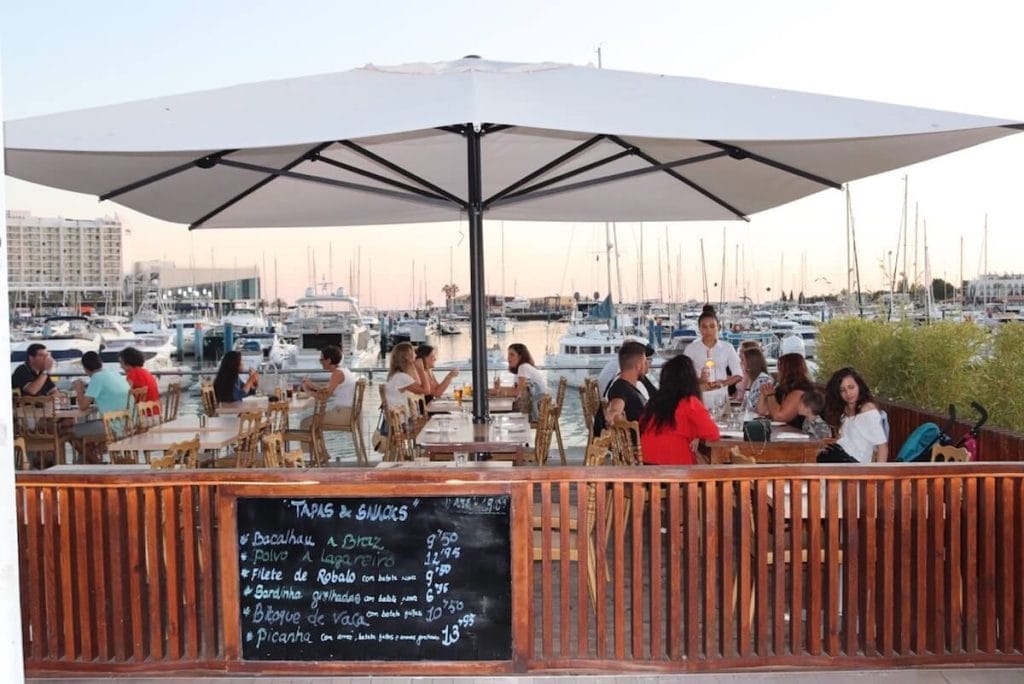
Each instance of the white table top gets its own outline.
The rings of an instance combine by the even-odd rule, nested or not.
[[[109,452],[152,451],[162,451],[174,444],[191,439],[191,434],[179,432],[158,432],[151,431],[109,443],[107,447]],[[238,429],[227,429],[198,431],[201,450],[217,450],[225,448],[238,438]]]
[[[466,451],[473,452],[502,452],[515,451],[530,443],[533,438],[527,415],[516,413],[495,417],[490,424],[474,424],[469,414],[440,414],[432,416],[417,436],[416,443],[428,450]]]
[[[150,428],[148,432],[160,432],[191,433],[213,431],[229,429],[237,432],[240,422],[238,415],[206,417],[206,427],[200,427],[199,417],[195,415],[186,415]]]
[[[246,397],[241,402],[223,402],[217,405],[217,416],[237,415],[243,412],[249,412],[256,411],[261,412],[266,411],[269,405],[269,397],[264,396]],[[315,403],[314,399],[308,395],[293,397],[289,402],[289,413],[299,413],[311,409]]]
[[[472,398],[464,399],[461,404],[449,396],[444,396],[436,398],[426,405],[428,414],[441,413],[458,413],[460,409],[469,412],[472,408]],[[488,400],[489,409],[491,413],[508,413],[513,411],[513,407],[514,399],[507,397],[490,397]]]
[[[391,461],[378,463],[375,468],[384,469],[419,469],[442,468],[510,468],[514,465],[512,461],[504,460],[470,461],[461,467],[450,461],[408,462],[397,462]]]

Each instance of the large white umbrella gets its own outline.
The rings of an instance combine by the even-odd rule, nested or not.
[[[201,228],[356,225],[469,220],[474,386],[486,386],[483,250],[483,219],[571,221],[737,220],[818,191],[1018,132],[1020,122],[697,79],[556,64],[499,63],[471,57],[451,62],[387,67],[368,66],[346,72],[252,84],[5,122],[7,173],[27,181],[100,196],[161,219]],[[473,407],[476,419],[487,417],[486,392],[476,392]]]

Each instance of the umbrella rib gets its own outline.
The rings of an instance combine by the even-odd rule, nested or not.
[[[662,169],[671,177],[681,182],[708,199],[734,214],[738,218],[749,222],[748,215],[705,188],[674,170],[675,164]],[[637,156],[653,166],[658,167],[662,166],[661,162],[655,158],[623,140],[617,136],[611,136],[610,139],[617,144],[637,150]],[[728,153],[724,151],[703,159],[699,157],[693,158],[698,161],[704,161],[719,158]]]
[[[484,207],[499,199],[503,197],[536,178],[559,166],[592,146],[606,137],[602,134],[593,137],[585,141],[577,146],[540,167],[503,189],[499,191],[484,201]]]
[[[843,185],[834,181],[776,160],[771,159],[734,145],[713,140],[701,140],[700,142],[727,151],[732,159],[743,160],[748,158],[774,168],[828,187],[841,190]]]
[[[400,182],[358,167],[321,155],[317,155],[315,161],[323,162],[340,169],[369,178],[394,187],[398,188],[426,197],[443,201],[448,201],[444,197],[432,193],[427,190],[408,184]]]
[[[624,150],[596,161],[527,187],[519,191],[506,194],[504,198],[498,199],[517,199],[527,195],[535,196],[536,192],[542,189],[565,180],[582,174],[594,169],[608,164],[633,154],[633,150]]]
[[[278,176],[270,175],[256,183],[217,207],[190,224],[189,230],[199,227],[207,221],[268,184]],[[284,170],[290,170],[307,159],[312,155],[316,155],[331,143],[321,143],[312,148],[281,168]]]
[[[316,183],[374,194],[401,200],[424,204],[449,206],[449,202],[391,190],[323,177],[257,165],[239,161],[222,159],[219,164],[233,168],[267,174]]]
[[[239,151],[235,149],[227,149],[201,157],[142,179],[100,195],[98,201],[104,201],[164,179],[195,167],[211,168],[222,156]]]
[[[389,169],[455,203],[464,209],[468,209],[468,202],[451,193],[389,160],[349,140],[342,140],[338,143],[363,156]]]

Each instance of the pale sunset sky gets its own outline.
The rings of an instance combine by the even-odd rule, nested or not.
[[[596,48],[601,45],[604,67],[688,76],[891,102],[1024,121],[1024,89],[1020,85],[1022,4],[985,0],[968,3],[865,0],[857,3],[736,1],[578,2],[525,1],[500,5],[466,1],[365,3],[323,1],[269,2],[254,0],[146,2],[117,1],[32,3],[0,1],[3,117],[9,119],[256,81],[345,70],[364,65],[449,60],[471,53],[499,61],[596,63]],[[265,298],[277,295],[291,302],[310,284],[309,253],[316,251],[316,278],[355,289],[364,303],[405,308],[426,298],[439,302],[450,273],[463,292],[468,290],[468,242],[459,223],[353,228],[189,231],[107,202],[6,178],[6,206],[39,215],[89,218],[116,213],[131,232],[125,236],[126,270],[134,260],[167,259],[181,266],[266,266]],[[751,222],[617,224],[623,298],[638,298],[637,271],[643,261],[643,296],[702,300],[700,246],[702,238],[710,285],[721,280],[724,226],[726,259],[725,296],[777,297],[778,287],[815,294],[846,286],[845,199],[841,191],[827,190],[793,204],[753,216]],[[1023,272],[1020,191],[1024,177],[1024,134],[851,184],[863,287],[883,288],[882,263],[895,250],[907,175],[911,221],[916,207],[927,231],[932,276],[959,280],[963,239],[963,276],[974,277],[982,266],[983,226],[988,215],[988,271]],[[602,224],[488,223],[485,235],[487,292],[535,296],[607,290]],[[359,247],[362,283],[348,280]],[[665,272],[666,233],[673,282]],[[712,285],[710,300],[722,296]],[[918,269],[924,269],[923,244]]]

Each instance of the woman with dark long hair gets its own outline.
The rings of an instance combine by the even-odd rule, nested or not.
[[[698,440],[716,440],[720,438],[720,432],[707,410],[701,398],[700,382],[690,358],[684,354],[676,356],[665,363],[661,370],[659,388],[647,403],[639,421],[644,464],[656,465],[679,465],[696,463],[694,447]]]
[[[242,367],[242,354],[237,351],[228,351],[222,359],[213,383],[217,401],[227,403],[240,401],[246,396],[255,392],[259,379],[258,373],[254,370],[245,371]],[[240,375],[247,372],[247,379],[243,382]]]
[[[500,378],[495,380],[495,386],[489,392],[494,396],[504,396],[519,397],[525,388],[529,387],[531,399],[529,410],[530,421],[536,420],[541,397],[549,393],[547,382],[543,373],[535,367],[534,360],[527,347],[521,343],[513,343],[508,346],[507,353],[508,368],[511,373],[517,376],[516,384],[508,389],[500,386]]]
[[[437,361],[437,349],[431,345],[422,343],[415,348],[415,363],[416,375],[420,385],[426,390],[425,398],[428,403],[434,398],[443,394],[447,389],[452,381],[459,373],[458,369],[450,369],[443,380],[439,382],[434,374],[433,370]]]
[[[830,462],[840,461],[873,462],[884,462],[888,460],[888,448],[882,415],[878,409],[868,385],[855,369],[847,367],[834,372],[826,386],[824,411],[827,422],[838,427],[838,440],[819,455],[819,461]]]
[[[777,384],[767,383],[762,387],[757,406],[757,412],[774,420],[786,423],[797,429],[802,429],[803,419],[799,412],[801,401],[804,393],[814,388],[804,357],[796,352],[780,356],[777,363],[778,377]]]

